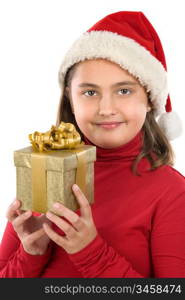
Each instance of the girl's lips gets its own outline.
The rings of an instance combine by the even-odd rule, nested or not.
[[[106,124],[96,124],[96,125],[106,129],[111,129],[116,128],[122,124],[124,122],[118,122],[120,123]]]

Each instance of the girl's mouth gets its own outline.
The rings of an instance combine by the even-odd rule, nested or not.
[[[106,124],[107,123],[103,124],[105,123],[100,124],[96,124],[96,125],[106,129],[113,129],[118,127],[124,122],[118,122],[120,123],[116,122],[118,123]]]

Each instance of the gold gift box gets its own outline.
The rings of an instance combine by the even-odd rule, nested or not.
[[[54,202],[60,202],[70,209],[74,211],[79,208],[79,206],[71,186],[75,183],[79,185],[91,205],[94,201],[94,162],[96,159],[96,146],[85,145],[78,147],[74,149],[67,149],[53,150],[46,152],[36,152],[31,146],[14,151],[14,163],[16,167],[16,198],[22,201],[21,210],[32,210],[41,213],[45,213],[47,210],[54,211],[52,207]]]

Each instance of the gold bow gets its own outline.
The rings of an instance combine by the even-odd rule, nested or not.
[[[76,146],[80,144],[84,144],[84,142],[81,142],[81,137],[79,133],[76,130],[75,126],[71,123],[69,123],[61,122],[59,126],[57,127],[53,125],[52,126],[50,130],[44,133],[39,133],[41,132],[36,131],[33,133],[28,135],[30,141],[32,145],[35,150],[40,152],[47,151],[53,149],[72,149],[76,147]]]
[[[69,149],[70,153],[75,153],[77,157],[77,162],[76,177],[75,182],[80,188],[85,195],[86,193],[86,154],[83,147],[84,143],[81,140],[81,136],[76,130],[74,124],[61,122],[59,126],[60,127],[52,126],[50,130],[45,133],[41,133],[37,131],[32,134],[29,134],[29,139],[32,145],[34,150],[31,155],[32,175],[32,203],[33,211],[44,213],[48,210],[47,203],[47,183],[46,156],[44,152],[49,152],[50,156],[60,149]],[[60,151],[60,156],[65,157],[64,151]],[[73,150],[71,149],[76,148]],[[55,200],[58,201],[58,199]]]

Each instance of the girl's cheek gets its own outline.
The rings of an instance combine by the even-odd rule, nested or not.
[[[146,117],[146,107],[142,106],[136,106],[133,108],[131,108],[125,112],[125,117],[128,122],[133,122],[131,123],[136,125],[134,126],[141,127],[142,127],[145,121]]]
[[[79,119],[87,119],[92,117],[90,116],[93,116],[96,111],[96,107],[92,105],[84,104],[86,105],[82,104],[79,104],[76,108],[76,117]]]
[[[88,110],[84,110],[80,108],[79,107],[75,114],[75,118],[77,123],[80,128],[80,129],[84,129],[88,124],[92,122],[93,119],[94,121],[94,118],[92,112],[93,111]]]
[[[146,111],[147,109],[145,104],[141,104],[141,103],[139,104],[135,103],[130,105],[124,108],[126,109],[124,110],[125,112],[128,116],[136,118],[140,118],[141,116],[141,118],[146,115]]]

